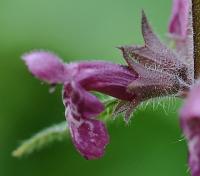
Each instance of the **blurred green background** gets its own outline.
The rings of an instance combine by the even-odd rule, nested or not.
[[[0,113],[0,176],[65,176],[69,175],[78,176],[170,176],[188,176],[187,167],[187,151],[185,142],[179,140],[182,138],[179,126],[177,111],[180,106],[180,102],[171,100],[167,100],[167,106],[163,107],[162,105],[157,108],[148,107],[144,110],[138,110],[128,127],[122,120],[113,121],[109,127],[111,140],[106,152],[105,156],[101,159],[93,161],[88,161],[82,158],[76,151],[70,140],[52,145],[46,149],[24,158],[20,159],[13,158],[11,155],[12,150],[24,139],[29,138],[31,135],[45,127],[64,120],[64,109],[61,98],[61,87],[59,87],[53,95],[48,94],[48,86],[42,84],[30,75],[20,57],[25,52],[36,49],[46,49],[59,54],[64,60],[69,62],[75,60],[88,59],[98,59],[111,60],[118,63],[123,63],[122,57],[115,46],[130,44],[142,44],[142,39],[140,29],[140,14],[142,8],[145,10],[156,32],[164,39],[167,29],[167,24],[169,17],[171,6],[171,0],[68,0],[0,0]]]

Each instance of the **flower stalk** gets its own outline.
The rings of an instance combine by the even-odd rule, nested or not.
[[[194,41],[194,75],[195,79],[198,79],[200,76],[200,0],[192,0],[192,5],[193,27],[194,35],[193,33]]]

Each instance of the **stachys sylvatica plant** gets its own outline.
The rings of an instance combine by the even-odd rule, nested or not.
[[[169,33],[170,39],[174,41],[176,47],[172,49],[163,44],[153,31],[144,12],[142,12],[142,19],[141,23],[142,33],[144,40],[144,45],[140,46],[136,45],[119,47],[127,64],[121,65],[103,61],[84,61],[72,63],[64,63],[54,54],[50,52],[40,51],[29,52],[22,57],[29,70],[35,77],[52,85],[63,84],[62,99],[66,110],[65,116],[71,137],[76,148],[82,156],[88,159],[95,159],[103,156],[106,146],[109,142],[109,136],[104,123],[96,118],[108,107],[108,103],[102,103],[92,91],[98,92],[116,98],[111,101],[116,101],[113,115],[124,113],[124,120],[128,123],[131,116],[134,111],[141,102],[158,97],[174,96],[184,98],[185,102],[180,112],[180,125],[188,143],[189,155],[189,165],[192,176],[200,176],[200,0],[173,0],[173,6],[172,13],[169,25]],[[17,156],[21,152],[35,140],[39,140],[41,134],[44,136],[49,133],[59,133],[59,130],[66,132],[63,128],[58,128],[55,126],[33,137],[33,139],[25,143],[13,153]]]

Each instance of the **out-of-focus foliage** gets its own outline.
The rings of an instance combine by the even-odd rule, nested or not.
[[[152,108],[153,104],[137,111],[129,125],[127,125],[120,119],[111,122],[109,126],[109,131],[111,140],[105,155],[102,159],[94,161],[88,161],[82,158],[73,147],[70,139],[62,143],[58,143],[32,155],[19,160],[11,156],[12,151],[22,140],[26,139],[46,127],[64,120],[64,109],[61,98],[61,87],[58,87],[54,94],[49,94],[47,86],[42,84],[30,75],[20,58],[21,54],[30,50],[43,48],[57,53],[68,62],[73,60],[88,59],[99,59],[112,60],[113,62],[122,63],[122,57],[115,47],[116,46],[135,43],[142,43],[142,38],[140,32],[140,14],[142,7],[149,17],[150,22],[154,24],[155,31],[164,39],[167,24],[169,17],[171,0],[162,1],[160,0],[123,0],[59,0],[55,1],[51,0],[0,0],[0,79],[0,171],[0,175],[5,176],[21,175],[37,176],[44,175],[53,176],[57,175],[62,176],[71,175],[104,176],[131,176],[135,175],[140,176],[188,176],[186,161],[187,155],[185,141],[178,141],[182,138],[177,113],[179,108],[180,102],[176,100],[165,100],[165,108],[161,105],[157,108]]]

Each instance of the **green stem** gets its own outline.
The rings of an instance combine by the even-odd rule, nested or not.
[[[194,42],[194,75],[195,79],[198,79],[200,76],[200,0],[192,0],[192,8],[193,22],[193,26],[194,36],[193,34]]]
[[[63,122],[55,125],[54,125],[39,132],[29,139],[23,142],[17,149],[12,152],[12,156],[17,157],[19,157],[27,155],[39,150],[48,145],[56,141],[63,141],[67,136],[68,130],[66,121]]]

